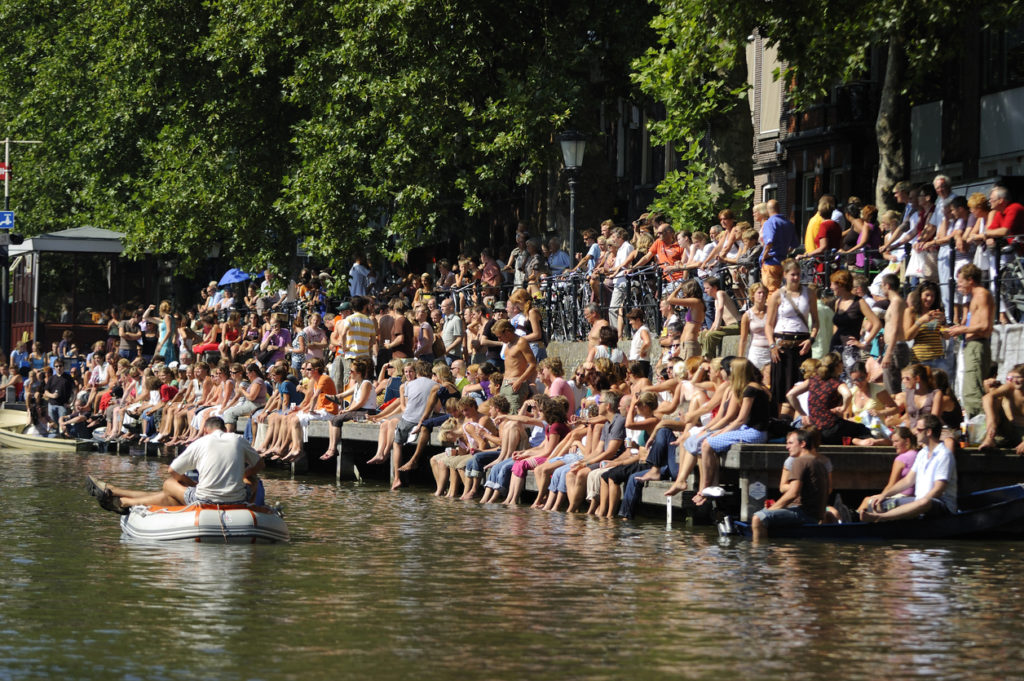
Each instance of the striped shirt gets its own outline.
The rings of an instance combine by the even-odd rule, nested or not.
[[[357,312],[343,320],[347,327],[345,346],[345,358],[367,357],[371,355],[370,348],[376,335],[373,321],[367,315]]]
[[[945,356],[945,348],[944,339],[940,330],[939,322],[934,321],[923,324],[914,340],[913,353],[917,361],[922,362],[937,359]]]

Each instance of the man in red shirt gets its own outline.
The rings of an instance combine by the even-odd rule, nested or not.
[[[1011,202],[1009,192],[1005,187],[997,185],[990,190],[990,205],[993,212],[990,222],[987,226],[985,232],[986,237],[996,238],[1010,236],[1024,235],[1024,206],[1017,202]]]
[[[659,238],[652,244],[647,253],[632,266],[639,269],[655,258],[665,274],[666,279],[677,280],[683,277],[683,271],[675,271],[670,274],[668,270],[680,262],[684,254],[684,249],[677,242],[673,228],[667,223],[661,223],[658,227],[657,235]]]
[[[828,209],[824,209],[818,212],[822,219],[818,227],[816,239],[816,248],[803,254],[797,256],[797,260],[802,259],[811,258],[821,255],[827,255],[828,251],[840,248],[842,237],[842,228],[837,222],[832,220],[830,214],[826,214]],[[823,266],[820,262],[817,267],[819,272],[824,271]]]

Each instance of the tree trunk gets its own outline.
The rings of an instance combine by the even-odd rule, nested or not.
[[[897,30],[890,37],[884,78],[875,128],[877,140],[879,165],[875,189],[877,206],[893,206],[892,187],[899,181],[906,178],[906,171],[901,119],[902,109],[899,97],[899,90],[904,70],[903,51],[903,41]]]
[[[739,219],[751,219],[749,198],[738,200],[732,197],[737,192],[752,188],[754,183],[753,162],[753,143],[754,133],[748,95],[743,92],[739,102],[726,113],[712,118],[709,127],[708,161],[715,170],[715,179],[711,187],[712,191],[719,196],[725,195],[730,197],[730,206]],[[745,45],[737,48],[738,54],[734,68],[723,76],[727,81],[730,88],[740,88],[747,81],[747,63]]]

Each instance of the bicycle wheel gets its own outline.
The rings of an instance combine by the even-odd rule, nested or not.
[[[999,276],[997,292],[999,300],[999,310],[1004,313],[1014,322],[1020,322],[1024,317],[1024,267],[1018,259],[1002,267]]]

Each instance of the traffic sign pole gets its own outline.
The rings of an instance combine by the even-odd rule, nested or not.
[[[11,328],[9,282],[10,277],[9,268],[9,232],[5,232],[7,239],[5,244],[0,245],[0,350],[5,358],[10,355]],[[9,138],[4,138],[4,168],[3,172],[4,188],[4,212],[10,212],[10,194],[9,187],[12,174],[10,160],[10,144],[42,144],[41,140],[13,140]]]
[[[9,233],[7,243],[0,246],[0,347],[5,358],[10,356],[12,349],[10,344],[11,338],[10,276],[9,265]],[[11,174],[10,157],[10,138],[4,138],[4,211],[10,211],[10,202],[9,187]]]

